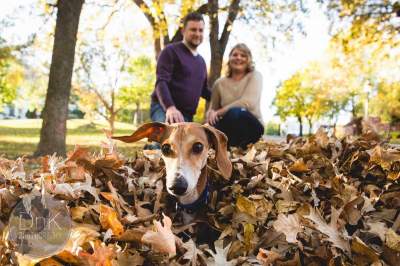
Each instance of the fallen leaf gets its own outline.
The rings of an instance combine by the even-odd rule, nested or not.
[[[330,241],[333,245],[350,254],[350,247],[348,241],[343,238],[343,233],[339,232],[339,229],[337,223],[341,210],[337,210],[332,207],[331,221],[329,226],[321,216],[318,211],[317,211],[310,207],[310,213],[304,217],[312,221],[320,232],[328,236],[328,241]]]
[[[276,231],[283,233],[286,237],[286,240],[290,243],[296,243],[298,242],[297,238],[297,234],[303,231],[299,218],[297,214],[288,214],[290,215],[286,216],[283,214],[279,214],[277,220],[273,223],[273,227],[274,227]]]
[[[119,236],[124,232],[124,228],[120,221],[119,220],[116,211],[110,207],[106,205],[102,204],[100,204],[100,215],[99,220],[100,218],[100,223],[104,229],[112,229],[114,235]]]
[[[116,257],[116,253],[113,246],[111,245],[106,246],[103,242],[102,244],[99,240],[95,240],[97,241],[92,242],[92,245],[93,253],[89,253],[84,251],[79,252],[79,256],[85,260],[87,262],[89,266],[112,266],[112,260]]]
[[[386,233],[386,245],[390,248],[398,252],[400,252],[400,236],[390,228]]]
[[[222,240],[214,241],[216,253],[209,249],[205,249],[211,254],[212,258],[208,261],[207,265],[214,266],[227,266],[232,265],[232,266],[236,265],[236,260],[227,261],[227,257],[230,247],[232,243],[231,243],[224,248],[223,246],[223,242]]]
[[[164,227],[159,221],[154,221],[154,226],[155,231],[148,231],[144,234],[142,238],[142,242],[151,245],[153,249],[159,252],[166,253],[170,255],[170,257],[175,256],[176,254],[175,236],[171,230],[172,223],[171,219],[167,216],[163,214],[163,221]]]
[[[250,200],[240,195],[239,195],[236,202],[236,206],[238,209],[240,211],[249,215],[253,217],[257,217],[256,214],[256,207],[254,203]]]
[[[280,254],[276,253],[277,252],[267,250],[260,248],[258,253],[257,256],[257,260],[259,260],[262,264],[263,265],[267,266],[272,265],[274,265],[275,262],[281,258]]]

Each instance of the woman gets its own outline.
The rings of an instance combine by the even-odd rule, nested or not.
[[[250,49],[244,44],[241,43],[234,46],[229,54],[228,69],[227,76],[219,79],[215,82],[212,92],[210,108],[207,113],[207,122],[226,134],[228,138],[228,145],[239,147],[245,149],[248,144],[257,142],[264,132],[264,128],[261,122],[260,102],[262,87],[262,77],[260,73],[254,70],[254,66]]]

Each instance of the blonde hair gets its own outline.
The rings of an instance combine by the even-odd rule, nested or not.
[[[246,73],[248,73],[254,71],[255,68],[254,63],[252,58],[252,54],[250,50],[246,44],[242,43],[238,43],[232,48],[229,54],[229,58],[230,57],[235,49],[239,50],[245,53],[248,59],[248,64],[246,69]],[[232,70],[230,64],[230,60],[229,61],[228,59],[226,76],[231,78],[232,74]]]

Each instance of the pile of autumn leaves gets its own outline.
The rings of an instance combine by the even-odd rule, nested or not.
[[[231,178],[226,180],[220,176],[212,154],[208,164],[211,193],[207,211],[198,217],[176,210],[173,199],[168,196],[164,188],[163,178],[165,171],[162,160],[153,155],[143,156],[140,151],[136,158],[123,159],[110,139],[100,155],[94,155],[79,146],[66,160],[54,156],[42,158],[36,170],[28,174],[24,168],[24,158],[13,161],[0,159],[0,208],[1,230],[5,231],[10,212],[19,199],[35,187],[42,189],[60,199],[66,200],[74,223],[69,241],[62,252],[51,257],[33,259],[14,252],[4,241],[0,245],[0,264],[41,265],[196,265],[397,265],[400,257],[400,184],[400,151],[389,147],[371,132],[358,138],[346,137],[340,140],[319,131],[309,138],[296,138],[287,143],[259,142],[245,152],[233,149],[230,154],[234,170]],[[206,241],[203,233],[199,233],[200,223],[208,232]]]

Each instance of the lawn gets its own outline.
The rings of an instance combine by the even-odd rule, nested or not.
[[[41,119],[23,119],[21,120],[0,120],[0,156],[2,155],[7,158],[14,159],[23,155],[32,155],[36,148],[39,141],[40,131],[42,122]],[[108,123],[97,121],[93,122],[83,119],[72,119],[67,121],[67,151],[73,150],[76,145],[86,146],[93,152],[100,152],[100,142],[107,140],[102,130],[104,128],[108,128]],[[117,142],[117,147],[120,152],[127,156],[131,156],[135,154],[136,150],[143,145],[144,141],[132,144],[128,144],[120,142]],[[133,131],[134,127],[132,124],[122,123],[116,123],[115,127],[116,127],[115,135],[130,135]]]

